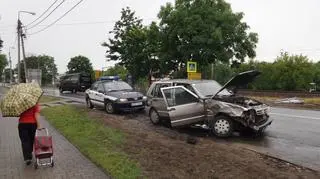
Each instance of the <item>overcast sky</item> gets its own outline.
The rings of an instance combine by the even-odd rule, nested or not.
[[[71,57],[81,54],[88,57],[96,70],[111,65],[105,62],[105,49],[100,44],[106,40],[108,36],[108,32],[113,28],[114,22],[119,19],[121,8],[128,6],[132,9],[136,11],[136,15],[144,19],[144,23],[148,24],[153,20],[157,20],[157,15],[161,6],[168,2],[175,2],[173,0],[84,0],[81,4],[62,19],[55,25],[40,33],[29,36],[25,43],[27,55],[34,54],[40,55],[46,54],[54,57],[60,73],[65,72],[67,64]],[[226,0],[232,4],[233,12],[245,12],[244,20],[251,26],[251,31],[259,33],[259,42],[257,50],[257,59],[261,61],[273,61],[281,50],[297,54],[301,53],[308,56],[315,61],[320,60],[320,47],[319,43],[320,31],[320,11],[318,11],[320,4],[320,0]],[[0,37],[5,41],[3,51],[7,53],[10,46],[17,46],[15,29],[18,11],[23,10],[35,12],[38,15],[21,14],[21,20],[26,25],[31,22],[37,17],[55,1],[53,0],[30,0],[26,1],[16,0],[0,0]],[[71,7],[80,0],[66,0],[51,16],[38,26],[27,31],[29,33],[37,32],[55,20],[71,8]],[[12,56],[13,64],[17,64],[17,51],[12,49]]]

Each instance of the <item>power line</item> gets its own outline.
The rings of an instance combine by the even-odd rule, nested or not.
[[[57,6],[45,17],[40,21],[32,26],[28,28],[28,30],[33,28],[42,22],[46,19],[58,8],[66,1],[64,0],[57,5],[59,6]]]
[[[68,13],[78,6],[82,1],[83,3],[83,0],[81,0],[69,10],[65,13],[59,18],[55,21],[44,28],[36,32],[29,34],[27,35],[33,35],[41,32],[47,29],[53,25],[68,14]]]
[[[67,26],[82,25],[86,25],[99,24],[114,23],[118,21],[119,20],[111,20],[107,21],[94,21],[80,22],[76,22],[64,23],[56,24],[56,26]],[[12,28],[12,27],[16,27],[16,25],[6,25],[8,26],[3,26],[1,27],[0,25],[0,29],[4,28],[8,28],[9,31],[9,27]],[[159,20],[156,18],[144,18],[146,19],[141,19],[145,21],[152,20]],[[48,25],[49,24],[46,24],[42,25],[38,25],[38,27],[43,27]]]
[[[25,26],[29,26],[35,22],[42,17],[45,13],[49,11],[49,10],[53,5],[57,3],[58,0],[55,0],[42,14],[37,18],[33,21],[27,25]]]

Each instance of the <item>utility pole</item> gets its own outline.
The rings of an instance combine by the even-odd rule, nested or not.
[[[9,47],[9,59],[10,73],[10,85],[12,82],[13,75],[12,72],[12,65],[11,54],[10,49],[13,47]]]
[[[21,23],[20,19],[18,19],[17,34],[18,32],[17,36],[18,34],[18,41],[17,39],[18,43],[18,49],[17,47],[18,55],[18,77],[17,81],[19,85],[21,76],[20,59],[20,40],[21,34],[20,36],[21,32]]]
[[[24,11],[18,11],[18,24],[17,28],[18,38],[18,83],[20,83],[21,72],[20,63],[20,41],[22,38],[22,43],[23,45],[22,29],[22,24],[20,20],[20,13],[25,13],[33,15],[35,15],[35,13],[34,12]],[[26,81],[27,83],[27,73],[25,73]],[[24,60],[25,58],[25,54],[23,50],[24,56]],[[26,62],[25,64],[25,72],[26,70]],[[24,51],[24,48],[23,49]]]
[[[29,79],[27,71],[26,58],[25,53],[24,40],[25,36],[22,32],[21,34],[21,38],[22,48],[23,57],[24,61],[23,59],[24,63],[24,68],[26,83],[30,82],[29,81]]]

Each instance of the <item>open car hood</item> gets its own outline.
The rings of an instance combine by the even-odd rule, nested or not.
[[[240,73],[229,80],[214,96],[218,95],[220,92],[227,88],[227,89],[231,87],[238,88],[240,86],[244,86],[253,81],[254,81],[257,76],[261,74],[262,73],[256,70],[250,70],[252,71],[248,71]]]

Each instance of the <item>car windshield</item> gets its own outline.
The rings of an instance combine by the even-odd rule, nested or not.
[[[104,85],[106,91],[123,91],[132,90],[132,87],[128,84],[124,82],[116,81],[112,81],[114,82],[105,82]]]
[[[193,87],[200,93],[201,97],[212,97],[223,87],[220,84],[215,81],[209,81],[211,82],[199,83],[193,84]],[[231,95],[231,93],[225,89],[218,94],[221,95]]]

